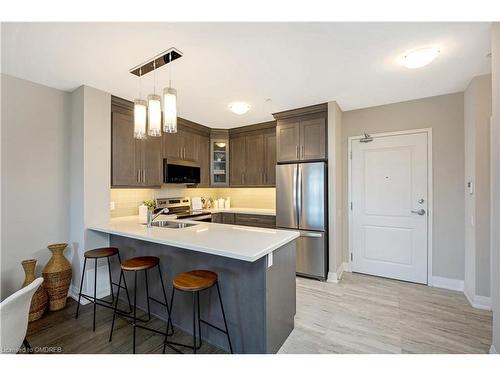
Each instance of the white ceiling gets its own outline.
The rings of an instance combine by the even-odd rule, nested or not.
[[[273,112],[336,100],[344,111],[454,92],[463,91],[472,77],[490,72],[490,23],[9,23],[2,26],[2,72],[63,90],[70,91],[83,84],[91,86],[131,100],[138,96],[139,80],[128,72],[130,68],[173,46],[181,50],[185,56],[171,64],[172,86],[178,90],[179,116],[213,127],[228,128],[270,120]],[[428,45],[438,46],[442,51],[437,59],[427,67],[411,70],[397,64],[396,59],[407,50]],[[247,101],[253,107],[246,115],[235,115],[226,108],[231,101]],[[168,84],[169,70],[168,65],[157,71],[157,93]],[[153,91],[153,73],[143,77],[143,96]]]

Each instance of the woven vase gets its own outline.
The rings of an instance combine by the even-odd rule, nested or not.
[[[68,292],[72,277],[72,272],[71,265],[65,257],[63,253],[67,246],[66,243],[48,245],[48,249],[52,252],[52,257],[43,269],[42,274],[44,278],[44,285],[49,297],[49,311],[55,311],[65,308]]]
[[[32,298],[29,313],[29,322],[37,320],[42,316],[47,306],[48,300],[48,296],[46,291],[41,284],[35,293]],[[21,288],[25,287],[35,280],[36,259],[29,259],[21,262],[23,268],[25,273],[25,278]]]

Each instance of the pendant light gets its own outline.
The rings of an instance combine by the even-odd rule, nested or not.
[[[167,133],[177,133],[177,94],[175,89],[171,88],[170,79],[169,81],[169,87],[164,89],[163,93],[164,105],[164,114],[163,131]]]
[[[161,97],[155,93],[156,75],[156,60],[153,60],[154,87],[153,94],[148,95],[148,115],[149,129],[148,134],[153,137],[157,137],[161,136]]]
[[[138,139],[142,139],[146,138],[146,133],[147,111],[147,104],[145,100],[142,100],[142,68],[139,74],[139,99],[134,99],[134,138]]]

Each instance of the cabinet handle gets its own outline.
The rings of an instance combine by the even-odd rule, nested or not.
[[[299,159],[299,145],[296,145],[296,158]]]
[[[140,183],[140,173],[141,173],[139,168],[137,171],[137,182]]]
[[[146,181],[145,182],[146,179],[146,171],[147,170],[143,169],[143,182],[145,185]]]
[[[301,146],[301,151],[302,155],[301,157],[303,160],[304,156],[304,145]]]

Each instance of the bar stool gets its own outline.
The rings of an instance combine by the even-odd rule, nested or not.
[[[193,270],[188,272],[182,273],[176,276],[173,281],[173,289],[171,297],[170,307],[172,312],[174,296],[176,290],[192,293],[193,319],[193,346],[186,345],[166,340],[168,339],[166,335],[163,350],[163,354],[167,345],[178,353],[182,353],[168,344],[171,344],[191,348],[194,354],[201,348],[202,341],[201,336],[201,322],[225,334],[227,337],[231,354],[233,353],[232,345],[228,329],[221,295],[218,280],[218,275],[214,272],[207,270]],[[214,286],[216,286],[224,323],[225,330],[222,329],[200,318],[200,308],[199,295],[200,291],[206,290]],[[196,332],[196,325],[198,326],[199,344],[197,343]]]
[[[112,247],[105,247],[103,248],[99,248],[87,251],[84,254],[84,262],[78,298],[78,302],[75,319],[78,319],[80,303],[82,297],[92,303],[93,303],[93,331],[95,331],[96,305],[108,308],[113,308],[114,299],[113,286],[118,286],[118,294],[120,288],[124,288],[126,292],[130,310],[131,313],[132,309],[127,286],[125,282],[123,287],[117,284],[112,281],[110,258],[111,257],[116,255],[121,264],[121,260],[118,248]],[[108,265],[109,279],[112,300],[110,302],[96,297],[97,275],[97,266],[98,260],[103,258],[107,258]],[[82,289],[84,280],[87,259],[94,259],[94,293],[93,297],[82,293]]]
[[[121,262],[121,269],[119,283],[121,286],[121,279],[125,280],[125,276],[124,272],[134,272],[134,296],[133,315],[127,314],[117,309],[117,306],[119,294],[117,296],[114,308],[113,317],[109,340],[111,343],[115,320],[117,314],[127,319],[131,319],[131,323],[133,327],[133,352],[135,355],[136,337],[136,328],[140,328],[163,335],[172,335],[174,332],[170,316],[171,310],[168,303],[159,262],[159,258],[151,256],[144,256],[127,259]],[[167,308],[168,317],[167,328],[166,332],[162,332],[136,323],[139,321],[145,323],[151,319],[150,304],[150,300],[160,304]],[[140,271],[144,271],[145,277],[145,282],[148,319],[146,320],[137,318],[137,273]],[[148,270],[153,268],[157,266],[164,298],[164,302],[157,300],[149,295]],[[170,328],[172,332],[168,332]]]

